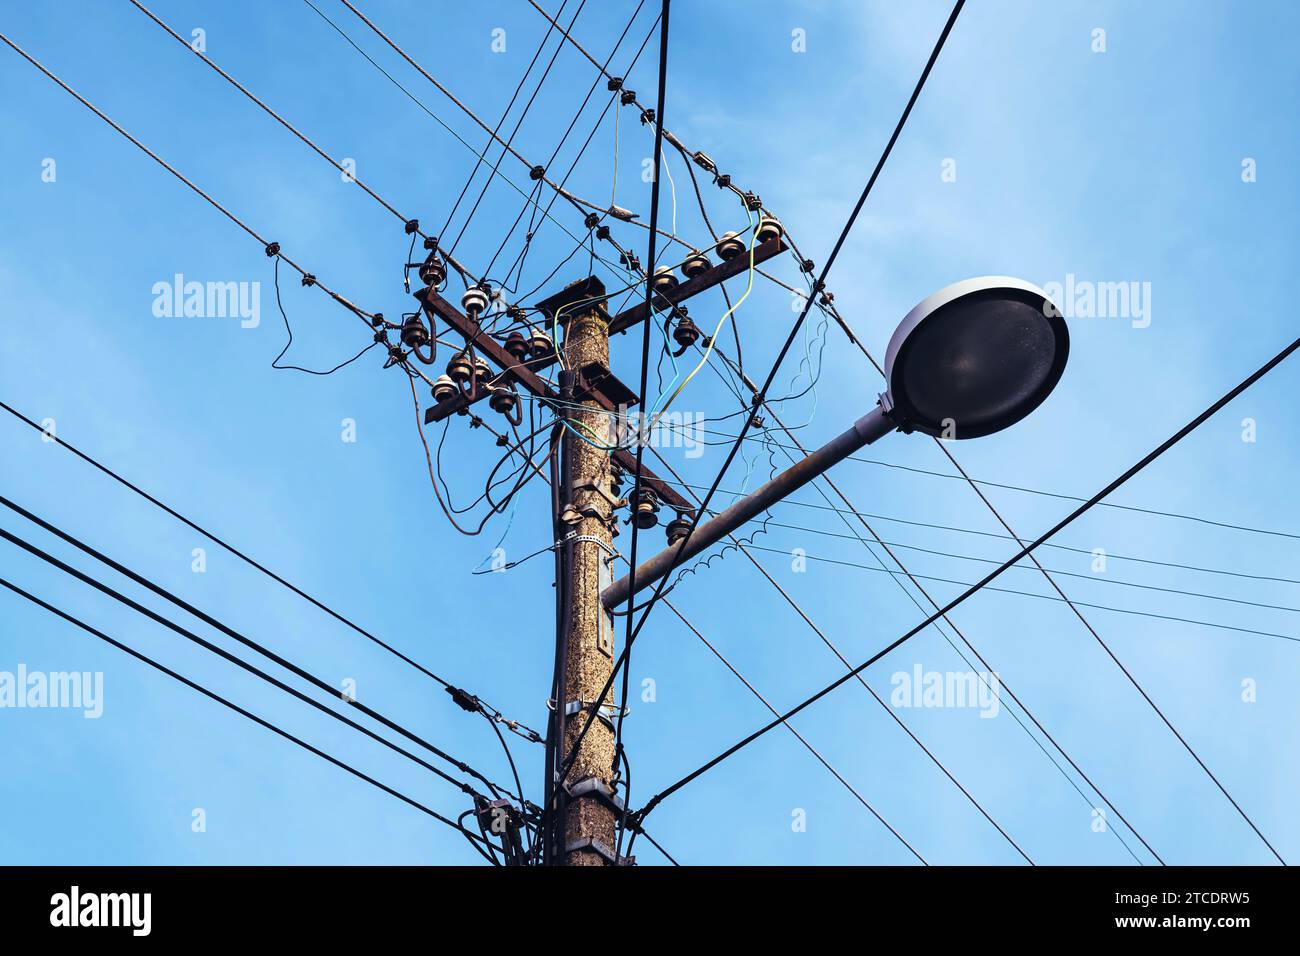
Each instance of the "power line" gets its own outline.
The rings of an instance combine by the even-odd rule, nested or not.
[[[584,112],[599,82],[598,78],[592,83],[569,124],[548,159],[545,168],[549,168],[554,163],[572,131]],[[619,94],[614,91],[587,139],[579,150],[559,184],[561,188],[565,186],[600,126],[610,107]],[[646,0],[639,0],[638,4],[615,43],[605,62],[610,62],[620,49]],[[493,265],[504,250],[519,223],[528,211],[528,204],[526,203],[505,235],[489,263],[487,270],[490,274]],[[520,269],[519,281],[522,281],[522,265],[533,237],[533,218],[530,217],[529,231],[526,235],[524,246],[511,269],[506,273],[507,279],[516,267]],[[553,192],[546,206],[546,212],[550,211],[559,194]],[[639,58],[641,50],[637,51],[629,71]],[[653,25],[646,39],[655,32]],[[556,53],[563,47],[562,41]],[[578,248],[583,247],[580,240]]]
[[[1254,372],[1080,506],[1009,559],[917,625],[849,672],[780,716],[783,721],[819,700],[876,661],[955,608],[994,580],[1010,567],[1092,508],[1095,504],[1120,487],[1175,445],[1288,357],[1300,347],[1299,337]],[[1227,790],[1124,667],[1111,652],[1112,658],[1232,805],[1275,857],[1285,866],[1285,861]],[[658,803],[725,759],[760,737],[778,724],[779,720],[759,729],[653,797],[640,812],[641,818],[649,814]]]
[[[1023,859],[1033,867],[1034,862],[1028,855],[933,752],[860,675],[858,681],[866,692],[873,698],[974,807]],[[751,541],[747,542],[731,534],[732,545],[741,551],[800,618],[846,668],[853,666],[836,645],[782,586],[749,552],[748,548],[759,548]],[[671,465],[656,451],[656,456],[675,475]],[[630,668],[625,667],[624,672],[625,680]]]
[[[859,803],[866,809],[923,865],[929,866],[928,861],[870,804],[816,748],[791,724],[785,723],[786,727],[807,751],[840,782]],[[778,712],[769,702],[738,670],[683,614],[671,601],[665,598],[664,603],[682,622],[774,716],[780,716]]]
[[[1047,739],[1065,758],[1080,776],[1098,795],[1101,800],[1111,807],[1119,818],[1147,849],[1157,861],[1163,865],[1164,861],[1145,839],[1119,810],[1092,781],[1072,757],[1064,749],[1046,729],[1004,680],[1002,686],[1020,708],[1038,728]],[[848,667],[849,663],[834,645],[808,617],[805,613],[762,565],[754,558],[749,549],[758,547],[751,539],[748,543],[744,539],[739,539],[733,534],[731,538],[734,546],[738,548],[763,576],[769,582],[780,592],[782,596],[810,626],[823,642],[827,644],[843,664]],[[1085,801],[1092,808],[1092,803],[1077,785],[1051,756],[1042,744],[1029,730],[1014,710],[1011,710],[1012,715],[1030,738],[1048,758]],[[903,574],[905,574],[912,580],[913,584],[936,609],[938,605],[925,589],[895,555],[885,545],[885,550],[900,568]],[[986,670],[992,672],[994,669],[952,621],[945,617],[945,621],[961,639],[966,646],[980,661],[984,666]],[[939,632],[971,669],[976,670],[961,651],[944,632],[942,626],[936,622],[936,627]],[[851,503],[843,493],[828,475],[821,476],[825,483],[851,507]],[[1117,829],[1111,828],[1110,832],[1114,833],[1116,837],[1133,858],[1137,861],[1137,858]],[[921,606],[896,576],[892,578],[919,609],[923,611]],[[665,466],[674,477],[679,477],[676,472],[662,454],[655,451],[656,456]],[[797,443],[797,439],[791,434],[789,430],[780,420],[775,411],[769,408],[769,411],[782,429]],[[862,522],[867,531],[883,545],[876,533],[864,520]],[[871,692],[871,688],[865,682],[860,675],[858,681]],[[972,803],[983,812],[983,808],[967,794]],[[859,536],[857,539],[867,547],[867,542]],[[842,517],[846,524],[848,524],[847,518]],[[993,822],[985,812],[986,818]],[[868,546],[868,552],[874,554]],[[1008,841],[1015,845],[1008,836]],[[987,681],[981,675],[981,680]],[[880,570],[884,570],[883,563]],[[823,497],[826,497],[823,490]],[[958,782],[953,778],[954,783]],[[919,740],[915,741],[920,744]],[[964,793],[965,789],[961,788]]]
[[[258,716],[203,686],[154,660],[4,579],[0,577],[0,584],[23,598],[120,650],[269,730],[435,819],[459,831],[473,842],[491,845],[486,839],[422,804]]]
[[[357,701],[342,697],[335,688],[301,668],[232,629],[157,585],[5,498],[0,497],[0,503],[127,577],[258,653],[335,698],[344,700],[352,706],[478,780],[497,796],[502,789],[473,768],[398,724]],[[472,788],[343,715],[333,711],[285,683],[177,624],[10,532],[0,527],[0,537],[93,588],[288,693],[420,764],[471,796],[478,796]]]
[[[426,234],[419,229],[417,221],[406,217],[358,177],[354,171],[345,167],[218,65],[203,52],[181,36],[170,26],[158,17],[138,0],[129,0],[133,5],[147,16],[156,24],[198,57],[224,79],[337,170],[357,185],[372,198],[407,226],[408,230],[426,239]],[[446,260],[463,275],[475,278],[449,253],[445,253]]]
[[[983,479],[967,478],[962,474],[955,474],[879,460],[855,454],[848,456],[845,460],[945,479],[971,482],[975,485],[1006,490],[1067,501],[1081,502],[1088,499],[1078,496]],[[1300,534],[1277,529],[1261,528],[1194,515],[1140,506],[1103,502],[1098,506],[1112,509],[1189,521],[1231,530],[1300,540]],[[700,429],[703,433],[713,435],[721,440],[716,442],[702,441],[705,445],[723,445],[735,440],[736,435],[709,429]],[[664,427],[688,435],[691,427],[664,421]],[[747,436],[746,441],[755,442],[763,439]],[[785,449],[792,447],[775,441],[776,446]]]
[[[340,0],[348,9],[403,59],[449,99],[484,131],[503,146],[504,150],[515,158],[531,171],[535,167],[506,141],[502,139],[488,127],[486,123],[447,88],[437,80],[372,21],[348,0]],[[558,192],[576,207],[585,207],[599,211],[605,211],[604,207],[581,198],[566,190],[562,189],[543,173],[539,179]]]
[[[1273,637],[1300,643],[1300,637],[1274,632],[1252,629],[1239,626],[1175,616],[1140,610],[1114,607],[1021,590],[988,586],[981,590],[1065,603],[1130,615],[1186,623],[1260,636]],[[844,560],[806,554],[806,558],[819,562],[841,565],[874,572],[912,577],[916,579],[951,584],[969,588],[970,582],[923,574],[910,574],[906,571],[895,571]],[[752,543],[747,546],[774,554],[789,555],[786,550],[762,546]]]
[[[839,516],[850,515],[910,526],[1016,542],[1022,544],[1027,540],[1012,534],[1003,534],[876,513],[859,512],[849,509],[791,499],[782,500],[782,505],[829,512]],[[1281,576],[1257,574],[1221,568],[1211,568],[1106,551],[1105,558],[1222,576],[1300,585],[1300,580]],[[768,520],[770,526],[838,537],[834,532]],[[1046,542],[1042,547],[1096,557],[1095,550]],[[679,481],[670,482],[684,489],[706,490],[708,486]],[[738,496],[744,493],[736,489],[720,489],[721,494]],[[911,546],[905,544],[890,542],[894,546],[906,548]]]
[[[583,144],[579,149],[559,185],[564,186],[568,181],[602,125],[610,109],[618,100],[620,94],[617,90],[612,92],[610,97],[605,106],[602,110]],[[553,279],[560,269],[570,261],[574,255],[584,248],[584,240],[579,240],[571,253],[564,259],[539,283],[528,292],[521,296],[520,300],[527,300]],[[629,75],[635,67],[658,26],[659,19],[657,15],[625,71]],[[626,33],[631,27],[645,0],[639,0],[637,7],[610,55],[611,59],[621,44]],[[595,259],[593,235],[600,235],[598,222],[594,228],[589,228],[587,240],[592,242],[592,264]],[[620,245],[610,235],[603,239],[621,253],[625,262],[627,258]],[[547,213],[552,208],[559,194],[552,194],[546,208]],[[615,159],[614,179],[617,180],[617,160]],[[615,130],[617,134],[617,123],[618,115],[616,111],[615,116]],[[581,113],[575,114],[574,122],[575,124]],[[521,258],[527,249],[527,244],[521,252]],[[591,221],[589,217],[584,220],[584,224]],[[559,146],[554,154],[558,156]],[[611,209],[614,203],[611,197]],[[629,268],[632,263],[628,262]],[[606,217],[602,216],[601,221]]]
[[[1111,586],[1128,587],[1264,609],[1300,613],[1300,607],[1265,603],[1204,592],[1165,587],[1092,574],[1054,569],[1048,569],[1048,573],[1090,581]],[[968,555],[880,540],[880,544],[958,560],[997,565],[1000,560]],[[766,527],[777,527],[847,540],[862,540],[856,536],[786,524],[770,520],[765,522]],[[1019,565],[1017,570],[1034,571],[1039,569]],[[787,553],[778,549],[767,549],[779,553]],[[831,560],[820,558],[816,560]]]
[[[7,45],[125,138],[184,184],[261,245],[268,255],[276,255],[302,276],[304,285],[312,285],[318,287],[335,301],[364,320],[375,320],[377,316],[362,309],[328,287],[314,275],[305,271],[298,263],[280,251],[278,243],[270,243],[223,205],[109,117],[1,32],[0,39]]]
[[[481,159],[485,158],[483,153],[470,144],[435,113],[421,100],[369,55],[345,32],[310,0],[302,1],[333,29],[359,54],[425,113],[464,146]],[[536,203],[529,193],[502,173],[501,179],[527,200]],[[552,217],[548,217],[560,229],[572,238],[578,240],[562,223]],[[389,40],[389,45],[402,52],[404,58],[423,73],[422,69]],[[462,110],[469,111],[459,100],[446,93]],[[469,114],[486,130],[491,131],[475,115]],[[425,74],[435,85],[447,92],[431,77]],[[613,271],[613,266],[601,259],[603,263]],[[581,201],[573,196],[573,201]]]
[[[484,161],[488,150],[508,116],[533,69],[545,48],[554,27],[548,27],[534,54],[490,135],[488,143],[477,159],[470,173],[445,219],[444,225],[439,235],[444,237],[450,228],[451,224],[479,169]],[[500,163],[500,159],[493,166],[493,175],[498,170]],[[567,6],[568,0],[563,0],[560,12]]]
[[[502,153],[494,164],[479,194],[451,246],[453,252],[463,237],[488,191],[501,163],[514,140],[550,73],[563,46],[562,41],[556,47],[528,101],[517,119],[509,136],[503,145]],[[586,0],[581,0],[570,23],[570,27],[575,23],[585,7]],[[490,134],[493,140],[500,139],[495,128]],[[543,48],[552,30],[548,27],[547,33],[542,42]],[[495,262],[495,255],[486,270],[489,274]]]
[[[268,577],[443,687],[454,699],[464,695],[478,701],[491,719],[504,725],[513,732],[533,742],[541,740],[539,733],[516,721],[508,719],[498,710],[479,697],[461,689],[392,646],[215,534],[184,515],[59,436],[45,431],[41,425],[0,400],[0,408],[37,431],[113,480],[220,547],[227,552]]]
[[[899,120],[842,230],[816,282],[816,291],[824,288],[825,280],[898,139],[966,0],[957,0],[902,113]],[[727,470],[737,454],[753,420],[752,416],[746,418],[739,436],[729,452],[685,535],[680,539],[677,552],[667,571],[659,580],[615,666],[606,688],[606,692],[619,668],[625,664],[631,645],[663,592],[670,573],[676,566],[683,547],[698,526]],[[762,403],[809,312],[813,299],[809,296],[780,350],[761,388],[756,395],[757,403]],[[596,715],[593,711],[587,718],[579,742],[594,722]],[[629,596],[629,608],[634,607]]]

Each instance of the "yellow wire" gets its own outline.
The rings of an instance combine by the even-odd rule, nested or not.
[[[721,317],[700,361],[681,383],[658,414],[656,419],[667,411],[673,402],[708,361],[717,338],[727,320],[746,299],[752,290],[755,271],[754,252],[758,230],[753,228],[753,213],[746,207],[751,229],[751,239],[749,249],[749,263],[747,287],[744,293]]]

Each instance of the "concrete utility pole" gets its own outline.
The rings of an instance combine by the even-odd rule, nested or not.
[[[600,447],[617,445],[613,416],[593,397],[579,397],[570,412],[571,429],[566,429],[563,440],[564,464],[570,501],[562,502],[561,530],[575,535],[567,549],[570,556],[562,596],[568,601],[565,668],[562,699],[556,702],[565,715],[565,733],[556,768],[573,759],[560,800],[562,847],[556,861],[566,865],[600,866],[614,863],[616,810],[611,799],[614,791],[614,734],[612,725],[598,718],[571,759],[572,747],[592,707],[603,706],[605,716],[614,717],[612,689],[604,700],[596,701],[611,675],[614,658],[612,618],[600,600],[600,592],[612,582],[612,541],[616,518],[611,455]],[[577,306],[573,317],[566,322],[563,351],[566,374],[572,375],[593,365],[609,368],[609,316],[603,304]],[[591,439],[595,446],[583,440],[575,431]]]
[[[553,720],[564,731],[553,736],[547,764],[556,772],[568,758],[593,706],[602,706],[562,782],[553,773],[546,782],[548,817],[546,859],[553,864],[601,865],[633,862],[615,857],[615,826],[623,810],[622,796],[614,791],[614,702],[610,693],[601,701],[593,701],[609,681],[615,659],[613,620],[599,596],[615,582],[610,554],[618,507],[628,507],[613,491],[615,469],[679,515],[690,514],[694,505],[626,447],[619,447],[613,427],[618,412],[638,405],[642,400],[609,370],[609,337],[645,322],[648,311],[644,300],[611,317],[605,305],[606,290],[598,278],[588,277],[535,304],[549,330],[553,322],[565,326],[562,381],[571,391],[563,395],[541,373],[556,360],[552,346],[532,346],[526,362],[478,324],[486,300],[478,287],[467,290],[458,307],[438,294],[436,282],[413,293],[433,329],[444,325],[464,338],[466,350],[452,356],[453,364],[481,357],[501,371],[484,383],[477,374],[455,384],[451,366],[433,390],[434,405],[425,409],[425,425],[466,414],[500,389],[525,391],[545,407],[569,418],[573,429],[613,451],[595,447],[567,428],[562,441],[561,514],[556,516],[556,540],[562,539],[565,571],[556,585],[566,623],[557,637],[557,665],[563,662]],[[778,229],[746,253],[718,254],[722,261],[683,271],[685,280],[655,292],[660,313],[788,250]],[[431,251],[425,265],[443,267],[436,249]]]

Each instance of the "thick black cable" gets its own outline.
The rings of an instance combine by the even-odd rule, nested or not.
[[[293,735],[264,719],[128,646],[4,579],[0,578],[1,585],[45,610],[59,617],[172,678],[314,754],[471,838],[481,842],[488,842],[450,819]]]
[[[783,714],[780,719],[764,726],[653,797],[640,812],[640,817],[646,815],[665,798],[778,725],[822,698],[964,602],[1046,541],[1062,530],[1136,475],[1300,348],[1299,337],[1267,362],[1089,499],[1002,564],[917,625],[846,674]],[[1139,686],[1139,691],[1260,839],[1284,866],[1285,861],[1250,818],[1148,696]],[[1127,669],[1116,659],[1116,664],[1128,675]]]
[[[198,524],[62,438],[45,430],[41,425],[0,399],[0,408],[47,437],[50,441],[66,449],[80,459],[256,570],[260,572],[403,662],[450,691],[460,689],[445,679],[306,592],[220,537]],[[533,738],[541,738],[536,732],[517,722],[506,720],[498,710],[475,695],[482,705],[508,726],[514,724]]]
[[[136,583],[163,598],[336,699],[341,699],[336,688],[266,647],[234,630],[181,598],[6,498],[0,495],[0,504],[6,507]],[[240,660],[99,581],[0,527],[0,537],[157,622],[195,641],[236,664]],[[496,795],[502,789],[472,767],[404,727],[356,700],[347,700],[348,704],[390,729],[412,741],[485,785]],[[277,680],[245,662],[239,664],[271,681]],[[277,686],[294,693],[287,685],[277,682]],[[391,744],[375,734],[375,739]]]
[[[669,32],[670,0],[661,0],[657,101],[653,161],[653,173],[645,290],[646,318],[643,324],[643,339],[638,395],[647,395],[655,274],[657,231],[660,197],[660,176],[662,159],[663,117],[665,105]],[[629,613],[626,621],[623,674],[615,733],[615,764],[610,771],[618,773],[617,763],[623,756],[622,733],[629,687],[630,653],[633,636],[633,615]],[[644,448],[647,438],[639,425],[635,460],[636,466],[631,501],[637,502],[642,488]],[[640,524],[633,521],[629,556],[630,580],[634,583],[629,589],[628,607],[635,603],[635,581]],[[616,856],[621,851],[626,822],[626,810],[618,819],[615,843]],[[603,701],[609,687],[594,699]],[[624,799],[630,802],[630,779]],[[591,717],[596,715],[598,708],[593,708]],[[573,753],[578,753],[576,744]]]
[[[909,117],[965,2],[957,0],[903,111],[901,116],[820,273],[813,292],[824,289],[825,279],[843,246]],[[654,593],[614,666],[608,685],[612,685],[614,677],[625,663],[630,647],[662,594],[671,574],[679,562],[683,547],[693,534],[754,421],[752,415],[745,419],[739,435],[696,513],[686,534],[681,538],[673,561],[657,583]],[[762,403],[815,300],[815,295],[806,298],[802,309],[756,397],[758,405]],[[594,711],[588,718],[578,741],[589,730],[595,718]]]

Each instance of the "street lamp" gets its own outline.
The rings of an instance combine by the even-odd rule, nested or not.
[[[896,329],[887,348],[885,364],[886,390],[876,407],[846,431],[698,527],[684,540],[668,546],[635,569],[636,592],[655,583],[677,564],[689,560],[851,454],[895,430],[959,439],[982,437],[1013,425],[1042,404],[1062,376],[1069,349],[1068,331],[1060,311],[1040,288],[1018,279],[996,276],[967,279],[935,292],[912,309]],[[631,596],[630,576],[623,577],[601,592],[605,608],[614,608]]]

